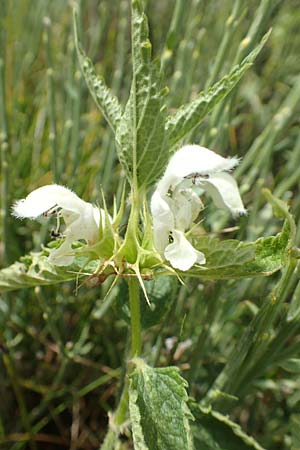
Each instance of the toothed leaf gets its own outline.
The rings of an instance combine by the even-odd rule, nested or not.
[[[209,113],[234,87],[253,63],[259,53],[265,44],[269,36],[270,32],[268,32],[263,38],[256,48],[238,65],[233,68],[231,72],[216,83],[206,91],[201,92],[196,98],[189,103],[183,106],[173,115],[168,117],[166,124],[166,132],[168,133],[171,148],[189,132],[203,121],[203,120]]]
[[[135,450],[193,450],[192,439],[190,429],[190,421],[192,417],[187,405],[186,381],[180,375],[177,367],[153,368],[146,365],[141,359],[135,359],[136,368],[130,376],[129,399],[129,404],[130,416],[132,427],[134,446]]]
[[[168,149],[167,136],[164,128],[166,113],[163,107],[163,99],[166,93],[161,87],[159,63],[151,61],[151,43],[149,39],[148,23],[139,0],[132,0],[132,49],[133,75],[130,95],[124,113],[117,129],[116,138],[119,158],[130,181],[137,179],[139,186],[148,186],[161,176],[168,159]]]
[[[186,275],[209,279],[224,279],[239,278],[259,276],[267,276],[279,270],[286,264],[289,253],[289,245],[290,229],[287,222],[282,231],[275,236],[261,238],[254,242],[246,243],[235,240],[220,241],[216,238],[207,237],[195,238],[192,241],[194,247],[205,254],[206,258],[206,264],[202,266],[193,266],[188,272],[181,272]]]
[[[204,253],[206,257],[206,264],[202,266],[194,266],[187,272],[183,272],[182,275],[197,276],[201,278],[212,279],[223,279],[238,278],[270,275],[284,267],[290,258],[295,239],[296,229],[294,220],[289,211],[287,204],[273,196],[270,191],[264,188],[263,193],[272,206],[277,216],[285,219],[282,231],[275,236],[263,237],[254,242],[247,243],[234,240],[220,241],[216,238],[206,236],[192,239],[192,243],[196,249]]]
[[[70,266],[63,267],[55,266],[48,259],[49,252],[46,248],[44,251],[37,253],[31,253],[23,257],[19,261],[0,271],[0,292],[4,292],[19,289],[47,285],[53,285],[67,281],[75,280],[87,274],[93,274],[98,266],[100,260],[96,260],[89,262],[87,257],[78,256]]]
[[[79,63],[84,77],[90,92],[97,106],[107,121],[114,133],[121,118],[122,112],[121,107],[117,98],[106,85],[104,79],[96,73],[93,63],[86,55],[81,46],[78,37],[76,14],[74,17],[75,43],[76,46]]]

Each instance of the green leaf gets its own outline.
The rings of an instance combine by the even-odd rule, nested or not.
[[[174,277],[168,276],[156,278],[145,283],[146,292],[150,301],[151,307],[142,299],[141,304],[141,323],[143,328],[145,329],[162,322],[163,319],[172,307],[176,299],[176,292],[178,288],[178,282]]]
[[[150,304],[150,307],[142,294],[141,297],[141,325],[144,330],[161,322],[172,307],[174,302],[176,299],[176,292],[178,288],[178,282],[174,277],[168,276],[162,276],[149,281],[145,281],[145,287]],[[123,282],[120,286],[119,294],[114,305],[117,310],[119,315],[130,325],[130,313],[127,283]]]
[[[254,242],[246,243],[235,240],[220,241],[216,238],[209,237],[205,236],[192,239],[194,247],[205,254],[207,261],[204,266],[192,267],[189,271],[181,273],[186,275],[209,279],[224,279],[239,278],[259,276],[268,276],[281,269],[287,263],[290,250],[290,224],[286,221],[281,232],[274,236],[261,238]]]
[[[194,440],[194,444],[195,450],[248,450],[252,449],[259,450],[265,450],[255,440],[244,432],[239,425],[232,421],[227,417],[218,412],[211,409],[202,408],[202,407],[191,401],[189,405],[193,414],[196,419],[192,425],[192,429]]]
[[[103,78],[97,75],[92,62],[86,55],[81,46],[78,39],[77,18],[74,10],[74,24],[75,42],[79,63],[84,77],[90,92],[97,106],[107,121],[114,133],[121,118],[122,112],[118,99],[112,94],[111,90],[107,87]]]
[[[48,257],[49,252],[46,248],[44,251],[37,253],[31,253],[28,255],[21,258],[20,262],[16,262],[10,266],[1,270],[0,273],[0,292],[4,292],[19,289],[47,285],[54,285],[62,282],[74,280],[87,274],[93,274],[98,266],[100,260],[96,260],[89,262],[88,258],[80,256],[76,257],[72,265],[65,267],[61,267],[51,264]]]
[[[117,129],[116,137],[119,159],[124,167],[129,180],[136,182],[141,186],[148,186],[160,177],[168,160],[168,149],[167,136],[165,132],[165,124],[166,112],[163,106],[163,100],[167,90],[161,88],[161,81],[159,63],[151,61],[151,44],[149,40],[149,35],[147,19],[143,12],[140,0],[132,0],[132,55],[133,69],[131,91],[124,113]]]
[[[290,358],[290,359],[285,361],[280,364],[280,368],[281,367],[288,372],[299,374],[300,372],[300,359],[298,358]]]
[[[234,87],[239,81],[247,70],[251,66],[265,44],[270,34],[270,30],[263,38],[259,44],[240,64],[235,66],[229,74],[225,76],[206,91],[201,93],[193,100],[189,103],[182,106],[173,116],[169,116],[166,123],[166,132],[168,133],[171,148],[188,133],[194,128],[201,123],[208,114]]]
[[[187,405],[186,381],[179,374],[177,367],[155,368],[148,367],[141,359],[135,359],[136,368],[130,376],[129,399],[129,406],[135,450],[193,450],[192,440],[189,421],[192,417]]]
[[[262,189],[263,194],[272,206],[274,214],[278,217],[286,219],[289,225],[290,231],[289,241],[289,245],[290,251],[294,244],[296,236],[296,227],[294,219],[289,210],[288,204],[273,195],[267,188]]]

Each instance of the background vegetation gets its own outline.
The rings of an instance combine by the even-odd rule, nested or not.
[[[281,226],[262,194],[262,187],[268,187],[280,198],[289,202],[299,225],[300,134],[299,130],[300,70],[298,1],[192,0],[161,1],[147,0],[146,5],[155,56],[161,56],[170,91],[168,103],[171,108],[176,108],[225,74],[253,48],[269,28],[273,28],[271,37],[255,63],[232,93],[186,141],[204,145],[223,155],[238,155],[242,161],[236,173],[249,214],[236,224],[224,213],[209,207],[204,211],[207,231],[227,238],[236,237],[245,241],[276,233]],[[2,0],[0,4],[1,35],[0,86],[1,202],[1,263],[3,267],[49,240],[49,226],[28,221],[19,223],[9,215],[13,200],[23,197],[34,188],[54,181],[72,187],[83,199],[101,203],[101,186],[110,206],[115,192],[120,195],[124,177],[116,157],[112,134],[93,102],[80,72],[74,47],[71,4],[58,0]],[[121,283],[103,300],[110,286],[107,282],[93,289],[84,285],[77,292],[73,283],[0,295],[1,382],[0,387],[0,447],[6,449],[97,449],[103,439],[107,425],[107,413],[115,406],[124,369],[122,365],[127,344],[126,290]],[[189,383],[189,393],[198,401],[204,398],[211,386],[219,387],[223,394],[215,394],[217,408],[238,423],[266,449],[275,450],[299,449],[300,329],[299,273],[297,264],[279,293],[282,304],[259,338],[263,346],[249,348],[245,365],[213,385],[233,352],[239,355],[239,343],[247,327],[274,290],[280,274],[254,280],[206,282],[191,281],[182,287],[172,280],[152,293],[152,298],[163,296],[160,300],[165,316],[163,326],[144,322],[145,355],[148,363],[158,366],[177,365]],[[84,48],[115,93],[125,102],[128,96],[131,73],[130,52],[130,6],[128,0],[80,1],[80,33]],[[131,448],[125,435],[123,449]]]

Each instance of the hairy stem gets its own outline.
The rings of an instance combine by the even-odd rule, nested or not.
[[[134,277],[128,280],[129,294],[129,299],[131,318],[131,345],[130,356],[131,358],[140,356],[141,350],[141,335],[140,312],[140,307],[139,284],[138,279]],[[113,449],[118,439],[119,429],[126,420],[128,408],[128,402],[129,398],[128,394],[129,382],[127,375],[126,377],[121,398],[113,419],[113,423],[108,431],[104,441],[101,447],[101,450],[108,450]],[[132,369],[130,366],[126,374],[128,375]]]
[[[129,279],[129,297],[131,317],[131,357],[135,357],[140,355],[141,351],[141,335],[140,312],[140,306],[139,287],[139,283],[136,277]]]

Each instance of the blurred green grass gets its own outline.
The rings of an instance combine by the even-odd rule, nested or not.
[[[231,1],[179,0],[158,2],[147,0],[146,4],[155,57],[161,55],[170,90],[169,107],[175,108],[224,74],[272,27],[272,34],[257,62],[234,91],[190,137],[190,142],[202,144],[224,155],[237,155],[243,159],[237,172],[249,216],[239,220],[239,230],[224,235],[249,240],[278,232],[280,225],[261,194],[261,187],[266,186],[290,203],[299,229],[300,136],[299,131],[300,70],[298,1]],[[77,63],[73,40],[71,2],[57,0],[0,0],[0,49],[1,236],[0,256],[3,267],[49,239],[49,227],[28,221],[18,222],[10,216],[10,205],[38,186],[56,181],[72,188],[84,199],[101,203],[101,186],[110,206],[114,192],[120,192],[124,177],[115,155],[113,136],[89,95]],[[82,286],[76,296],[74,284],[18,292],[0,297],[1,386],[0,421],[0,449],[96,449],[103,438],[107,423],[107,412],[114,407],[123,370],[123,356],[126,349],[127,326],[122,320],[116,299],[122,290],[115,289],[103,300],[109,288],[107,283],[94,289]],[[191,392],[199,401],[219,374],[247,325],[274,287],[277,275],[270,278],[202,284],[193,280],[185,287],[180,287],[177,298],[162,327],[153,327],[145,332],[145,356],[160,365],[177,364],[190,382]],[[294,418],[299,412],[299,373],[285,363],[291,358],[299,358],[300,319],[289,321],[287,315],[289,301],[297,302],[299,272],[296,266],[284,295],[286,302],[266,339],[270,346],[264,358],[232,392],[239,400],[226,403],[226,412],[269,450],[291,449]],[[129,4],[127,0],[79,1],[81,37],[85,49],[116,94],[125,102],[128,95],[131,71],[130,65]],[[206,208],[207,230],[219,231],[225,226],[236,225],[225,214]],[[166,347],[165,338],[175,337],[177,342],[171,351]],[[191,338],[191,345],[181,353],[179,344]]]

